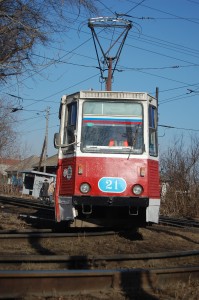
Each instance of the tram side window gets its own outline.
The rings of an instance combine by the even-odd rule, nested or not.
[[[157,110],[154,106],[150,105],[149,108],[149,154],[152,156],[157,156],[158,152],[157,151]]]
[[[68,105],[68,109],[67,114],[68,117],[66,122],[66,126],[64,130],[64,143],[70,145],[68,148],[68,150],[72,150],[74,148],[74,144],[71,143],[73,143],[75,142],[75,132],[76,128],[77,112],[77,103],[75,102],[73,103]]]

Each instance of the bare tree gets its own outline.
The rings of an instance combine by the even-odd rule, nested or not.
[[[0,156],[3,157],[7,157],[11,155],[12,155],[13,146],[16,140],[17,135],[14,129],[15,127],[16,115],[11,113],[12,109],[12,103],[8,103],[6,99],[0,99]]]
[[[6,82],[10,76],[22,74],[25,70],[26,72],[30,66],[35,67],[33,56],[35,50],[35,46],[39,44],[45,45],[49,42],[51,37],[55,32],[66,29],[69,25],[70,21],[67,15],[67,10],[72,8],[77,10],[78,14],[81,8],[85,9],[88,12],[96,13],[96,7],[93,0],[14,0],[0,0],[0,17],[1,21],[0,26],[0,83]]]
[[[168,148],[168,150],[161,155],[160,163],[161,167],[161,174],[162,182],[167,183],[167,187],[166,192],[164,195],[164,200],[162,204],[162,209],[163,213],[168,214],[172,214],[184,216],[193,216],[199,214],[198,204],[199,196],[198,192],[199,190],[199,139],[195,136],[191,136],[190,141],[185,143],[183,136],[180,138],[174,140],[173,145]]]
[[[7,96],[1,99],[0,100],[0,157],[7,157],[19,159],[22,159],[27,157],[31,151],[31,147],[27,144],[22,144],[20,135],[17,129],[18,120],[19,114],[14,112],[20,111],[20,106],[16,107],[16,102],[12,102]]]

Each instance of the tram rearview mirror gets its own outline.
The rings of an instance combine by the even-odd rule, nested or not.
[[[54,136],[54,147],[58,149],[61,145],[61,141],[60,134],[59,133],[55,133]]]

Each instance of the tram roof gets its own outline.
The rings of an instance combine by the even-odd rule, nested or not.
[[[87,91],[81,91],[68,95],[63,96],[63,98],[72,99],[109,99],[120,100],[125,99],[144,100],[150,100],[155,99],[154,97],[145,92],[135,92],[115,91],[101,91],[89,90]]]

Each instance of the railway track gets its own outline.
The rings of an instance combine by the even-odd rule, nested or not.
[[[66,230],[68,231],[66,232],[54,232],[53,229],[49,229],[31,230],[24,230],[20,231],[10,230],[0,230],[0,240],[7,239],[21,239],[48,238],[52,238],[77,237],[101,236],[114,235],[118,233],[119,232],[112,230],[107,230],[103,228],[97,229],[96,228],[93,230],[89,228],[80,228],[82,229],[76,228],[70,228]]]
[[[115,268],[135,268],[139,266],[150,268],[153,267],[159,267],[165,264],[170,267],[173,266],[177,267],[181,264],[192,265],[198,266],[199,260],[199,250],[195,250],[191,251],[175,251],[155,253],[129,254],[101,255],[23,255],[0,255],[0,264],[1,268],[9,269],[11,265],[13,269],[20,269],[22,265],[25,270],[30,263],[33,269],[39,268],[44,269],[47,264],[48,268],[55,268],[55,264],[60,269],[98,269],[102,267],[106,269]]]
[[[41,216],[37,216],[29,214],[19,214],[19,217],[26,219],[37,219],[42,221],[42,219],[46,221],[54,222],[54,207],[52,204],[51,206],[44,203],[38,200],[22,199],[23,198],[12,197],[8,197],[0,195],[0,203],[7,205],[22,207],[26,208],[35,209],[40,211]],[[182,228],[199,228],[199,221],[197,220],[192,219],[188,218],[176,218],[167,216],[163,216],[161,215],[159,219],[159,223],[160,225],[164,225]]]
[[[11,197],[3,196],[0,195],[0,203],[4,205],[11,205],[26,208],[38,209],[50,211],[54,211],[54,207],[46,204],[45,203],[40,201],[41,200],[31,199],[27,199],[15,197]]]
[[[162,268],[154,269],[147,269],[97,270],[38,270],[36,271],[30,270],[12,271],[14,270],[0,271],[0,299],[13,299],[25,297],[48,297],[52,296],[61,297],[69,295],[90,294],[95,291],[106,292],[120,291],[126,294],[133,293],[135,297],[136,292],[148,294],[154,294],[155,291],[160,290],[166,290],[168,286],[177,284],[179,282],[185,282],[199,280],[199,266],[195,267]]]
[[[199,221],[197,220],[186,218],[177,218],[165,216],[160,216],[159,223],[160,224],[173,226],[177,227],[186,228],[199,228]]]
[[[0,256],[0,299],[10,299],[34,297],[49,297],[55,294],[57,298],[69,295],[86,294],[90,295],[95,292],[115,294],[114,293],[134,294],[138,293],[151,294],[158,290],[165,291],[171,284],[175,285],[180,282],[187,283],[191,281],[193,283],[199,281],[199,250],[194,251],[169,252],[157,253],[153,253],[113,255],[104,256],[102,255],[95,256],[91,255],[85,256],[49,255],[4,255]],[[178,262],[177,266],[171,266],[174,261]],[[162,267],[160,263],[166,264],[167,267]],[[181,266],[178,265],[181,261]]]
[[[121,231],[121,229],[113,230],[102,228],[67,228],[67,232],[55,233],[53,228],[42,229],[4,230],[0,232],[0,243],[5,246],[1,248],[0,263],[0,299],[8,299],[39,297],[43,299],[54,296],[53,300],[63,298],[68,295],[77,295],[79,299],[99,299],[91,297],[92,293],[105,293],[104,299],[117,299],[118,292],[125,296],[118,299],[143,299],[142,295],[156,295],[153,299],[157,299],[157,293],[158,289],[163,293],[171,285],[176,286],[180,281],[188,285],[190,281],[197,285],[199,281],[199,250],[191,251],[174,251],[155,253],[125,254],[129,248],[127,243],[143,245],[142,238],[139,243],[140,236],[132,236],[132,232]],[[41,203],[23,199],[13,198],[9,201],[5,198],[3,204],[6,210],[14,207],[13,214],[17,211],[16,206],[22,208],[18,216],[27,220],[33,219],[35,224],[40,221],[42,225],[44,215],[44,221],[48,218],[49,214],[53,215],[54,208]],[[148,231],[162,234],[169,231],[169,236],[173,236],[171,228],[175,231],[184,228],[193,228],[198,231],[198,225],[196,220],[180,219],[173,219],[161,216],[159,225],[150,226],[141,232],[146,235]],[[84,248],[96,243],[96,245],[103,245],[107,250],[102,252],[98,251],[87,253]],[[85,255],[78,255],[81,251],[75,255],[74,251],[75,247],[80,247]],[[190,240],[185,234],[184,238],[197,243],[196,233]],[[29,213],[28,208],[42,212],[41,214]],[[178,232],[175,237],[183,238],[182,234]],[[119,244],[120,240],[126,245],[127,249]],[[90,296],[85,298],[79,297],[86,294]],[[12,245],[16,245],[16,250],[12,250]],[[111,247],[118,242],[116,249]],[[0,197],[0,203],[2,203],[2,197]],[[57,244],[58,248],[53,247]],[[146,247],[143,252],[147,251]],[[100,294],[101,299],[104,297]]]

